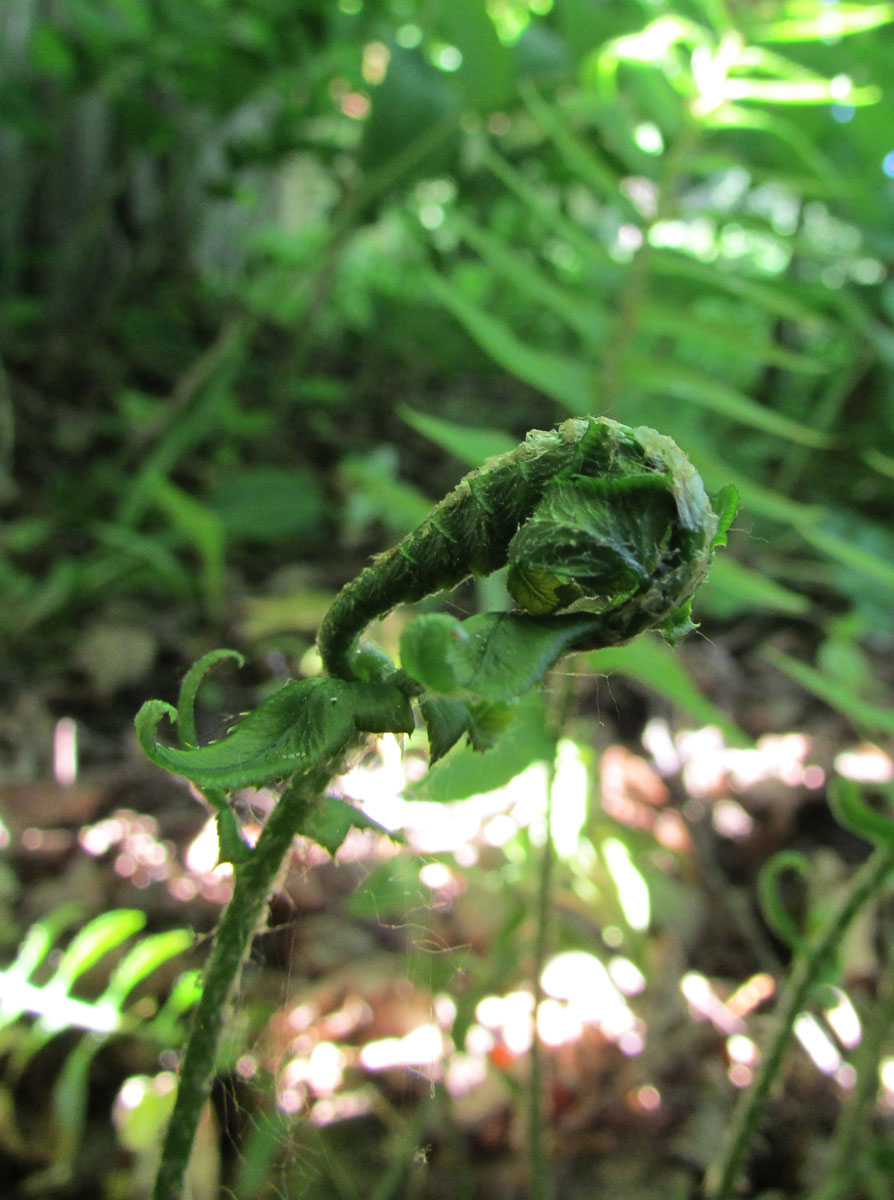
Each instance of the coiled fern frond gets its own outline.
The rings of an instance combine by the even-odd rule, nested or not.
[[[521,612],[542,618],[567,610],[592,616],[577,643],[583,649],[618,644],[649,628],[657,628],[671,641],[692,627],[689,601],[707,573],[714,549],[722,540],[736,509],[734,489],[724,489],[712,506],[697,471],[673,440],[647,427],[632,428],[605,417],[570,418],[552,431],[531,430],[522,444],[466,475],[419,526],[342,590],[321,626],[318,645],[329,674],[351,680],[357,672],[356,639],[369,622],[397,606],[455,586],[469,576],[485,576],[508,564],[508,590]]]

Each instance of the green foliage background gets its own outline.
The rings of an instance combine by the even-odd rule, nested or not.
[[[491,3],[306,4],[212,0],[186,5],[15,0],[2,14],[0,301],[4,333],[3,622],[13,638],[62,636],[69,620],[102,598],[155,595],[223,616],[233,568],[315,556],[332,536],[374,544],[373,519],[395,534],[414,522],[423,506],[405,484],[431,476],[433,449],[406,433],[400,406],[517,435],[569,413],[592,411],[669,431],[694,458],[712,487],[734,478],[744,499],[739,563],[718,568],[713,607],[730,617],[760,605],[797,615],[815,600],[856,609],[861,629],[874,630],[891,597],[892,353],[890,80],[890,5]],[[479,448],[444,427],[434,437],[453,452]],[[352,573],[333,565],[328,584]]]

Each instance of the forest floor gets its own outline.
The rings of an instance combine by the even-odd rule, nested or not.
[[[716,728],[693,729],[662,701],[621,678],[593,679],[575,662],[576,730],[586,729],[597,794],[581,845],[555,846],[547,970],[540,1009],[544,1117],[557,1199],[697,1197],[739,1094],[753,1079],[790,951],[765,923],[757,898],[759,870],[778,849],[801,851],[810,862],[809,883],[785,877],[783,895],[808,922],[840,892],[868,847],[836,824],[825,801],[828,782],[837,772],[872,782],[891,770],[890,758],[860,741],[844,719],[798,690],[737,638],[721,632],[710,641],[696,635],[680,650],[691,674],[751,738],[750,747],[730,747]],[[386,738],[335,785],[402,838],[355,829],[335,857],[299,838],[243,974],[193,1182],[193,1197],[479,1197],[520,1200],[529,1194],[531,981],[542,846],[544,772],[530,771],[508,787],[443,805],[407,797],[426,768],[421,748]],[[111,1198],[145,1196],[177,1053],[146,1031],[183,970],[199,965],[230,888],[231,867],[217,865],[214,823],[203,800],[141,759],[133,732],[132,715],[153,684],[168,693],[161,665],[154,680],[134,684],[87,669],[24,690],[3,712],[0,738],[13,765],[1,787],[3,962],[11,962],[23,932],[42,922],[60,924],[59,945],[88,919],[117,910],[141,910],[146,934],[187,928],[192,949],[159,964],[128,1000],[129,1023],[113,1036],[35,1017],[40,999],[13,1021],[13,979],[4,975],[0,1009],[0,1170],[7,1197]],[[749,1161],[747,1195],[811,1196],[828,1170],[837,1118],[854,1090],[859,1020],[880,985],[878,906],[857,920],[841,952],[836,986],[802,1025]],[[592,846],[609,837],[644,872],[651,908],[642,921],[636,915],[637,878],[612,906],[593,884]],[[71,995],[91,1002],[102,994],[123,945],[109,957],[96,953],[72,986]],[[872,1129],[878,1146],[894,1137],[894,1093],[883,1073]],[[275,797],[254,791],[237,799],[249,836]],[[30,979],[40,985],[61,959],[54,949]]]

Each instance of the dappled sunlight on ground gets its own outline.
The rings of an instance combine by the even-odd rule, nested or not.
[[[544,1111],[564,1154],[604,1137],[610,1150],[662,1123],[684,1156],[701,1153],[704,1088],[726,1081],[719,1101],[725,1121],[737,1094],[754,1082],[776,1007],[779,947],[764,961],[745,924],[707,888],[706,836],[758,925],[754,869],[791,840],[802,812],[824,811],[823,790],[836,775],[871,787],[894,779],[891,757],[879,746],[855,743],[832,754],[801,734],[768,735],[748,749],[729,746],[714,727],[678,732],[658,717],[648,722],[640,747],[560,742],[555,765],[534,763],[499,788],[442,804],[416,797],[428,765],[417,747],[386,734],[331,788],[381,827],[352,829],[335,856],[299,837],[267,930],[260,931],[241,985],[247,1006],[255,997],[268,1014],[233,1061],[232,1076],[242,1086],[270,1096],[282,1121],[309,1120],[317,1130],[363,1119],[388,1123],[396,1110],[441,1098],[456,1128],[489,1154],[519,1155],[525,1144],[525,1107],[518,1099],[529,1085],[531,1044],[536,1036],[543,1054]],[[211,923],[232,892],[233,867],[220,863],[214,814],[191,820],[189,837],[174,839],[157,819],[121,805],[65,835],[95,864],[106,864],[118,885],[180,905],[202,900]],[[844,946],[840,986],[824,988],[793,1026],[801,1061],[789,1086],[809,1089],[822,1079],[842,1103],[857,1083],[851,1059],[863,1040],[861,988],[874,961],[867,930]],[[130,1108],[165,1102],[178,1056],[165,1050],[153,1075],[134,1075],[122,1086],[114,1109],[122,1140],[130,1137]],[[532,976],[537,889],[549,830],[554,863],[552,945],[536,982]],[[48,860],[61,833],[14,815],[3,836],[21,853]],[[233,798],[247,842],[253,844],[277,795],[249,789]],[[60,729],[57,774],[76,788],[76,730]],[[841,886],[835,856],[820,853],[811,905]],[[894,1060],[880,1063],[878,1111],[894,1114]],[[371,902],[353,911],[354,896]]]

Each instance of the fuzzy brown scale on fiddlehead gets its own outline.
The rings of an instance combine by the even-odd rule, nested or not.
[[[521,610],[542,617],[575,603],[605,617],[593,639],[607,645],[628,639],[646,627],[659,626],[671,637],[689,624],[685,605],[707,572],[719,524],[698,474],[672,440],[646,427],[633,429],[606,418],[572,418],[551,431],[532,431],[514,451],[494,457],[464,478],[419,527],[382,555],[340,593],[320,628],[319,645],[324,664],[331,675],[352,679],[357,671],[351,655],[364,626],[397,606],[455,586],[469,576],[484,576],[509,564],[509,592]]]

